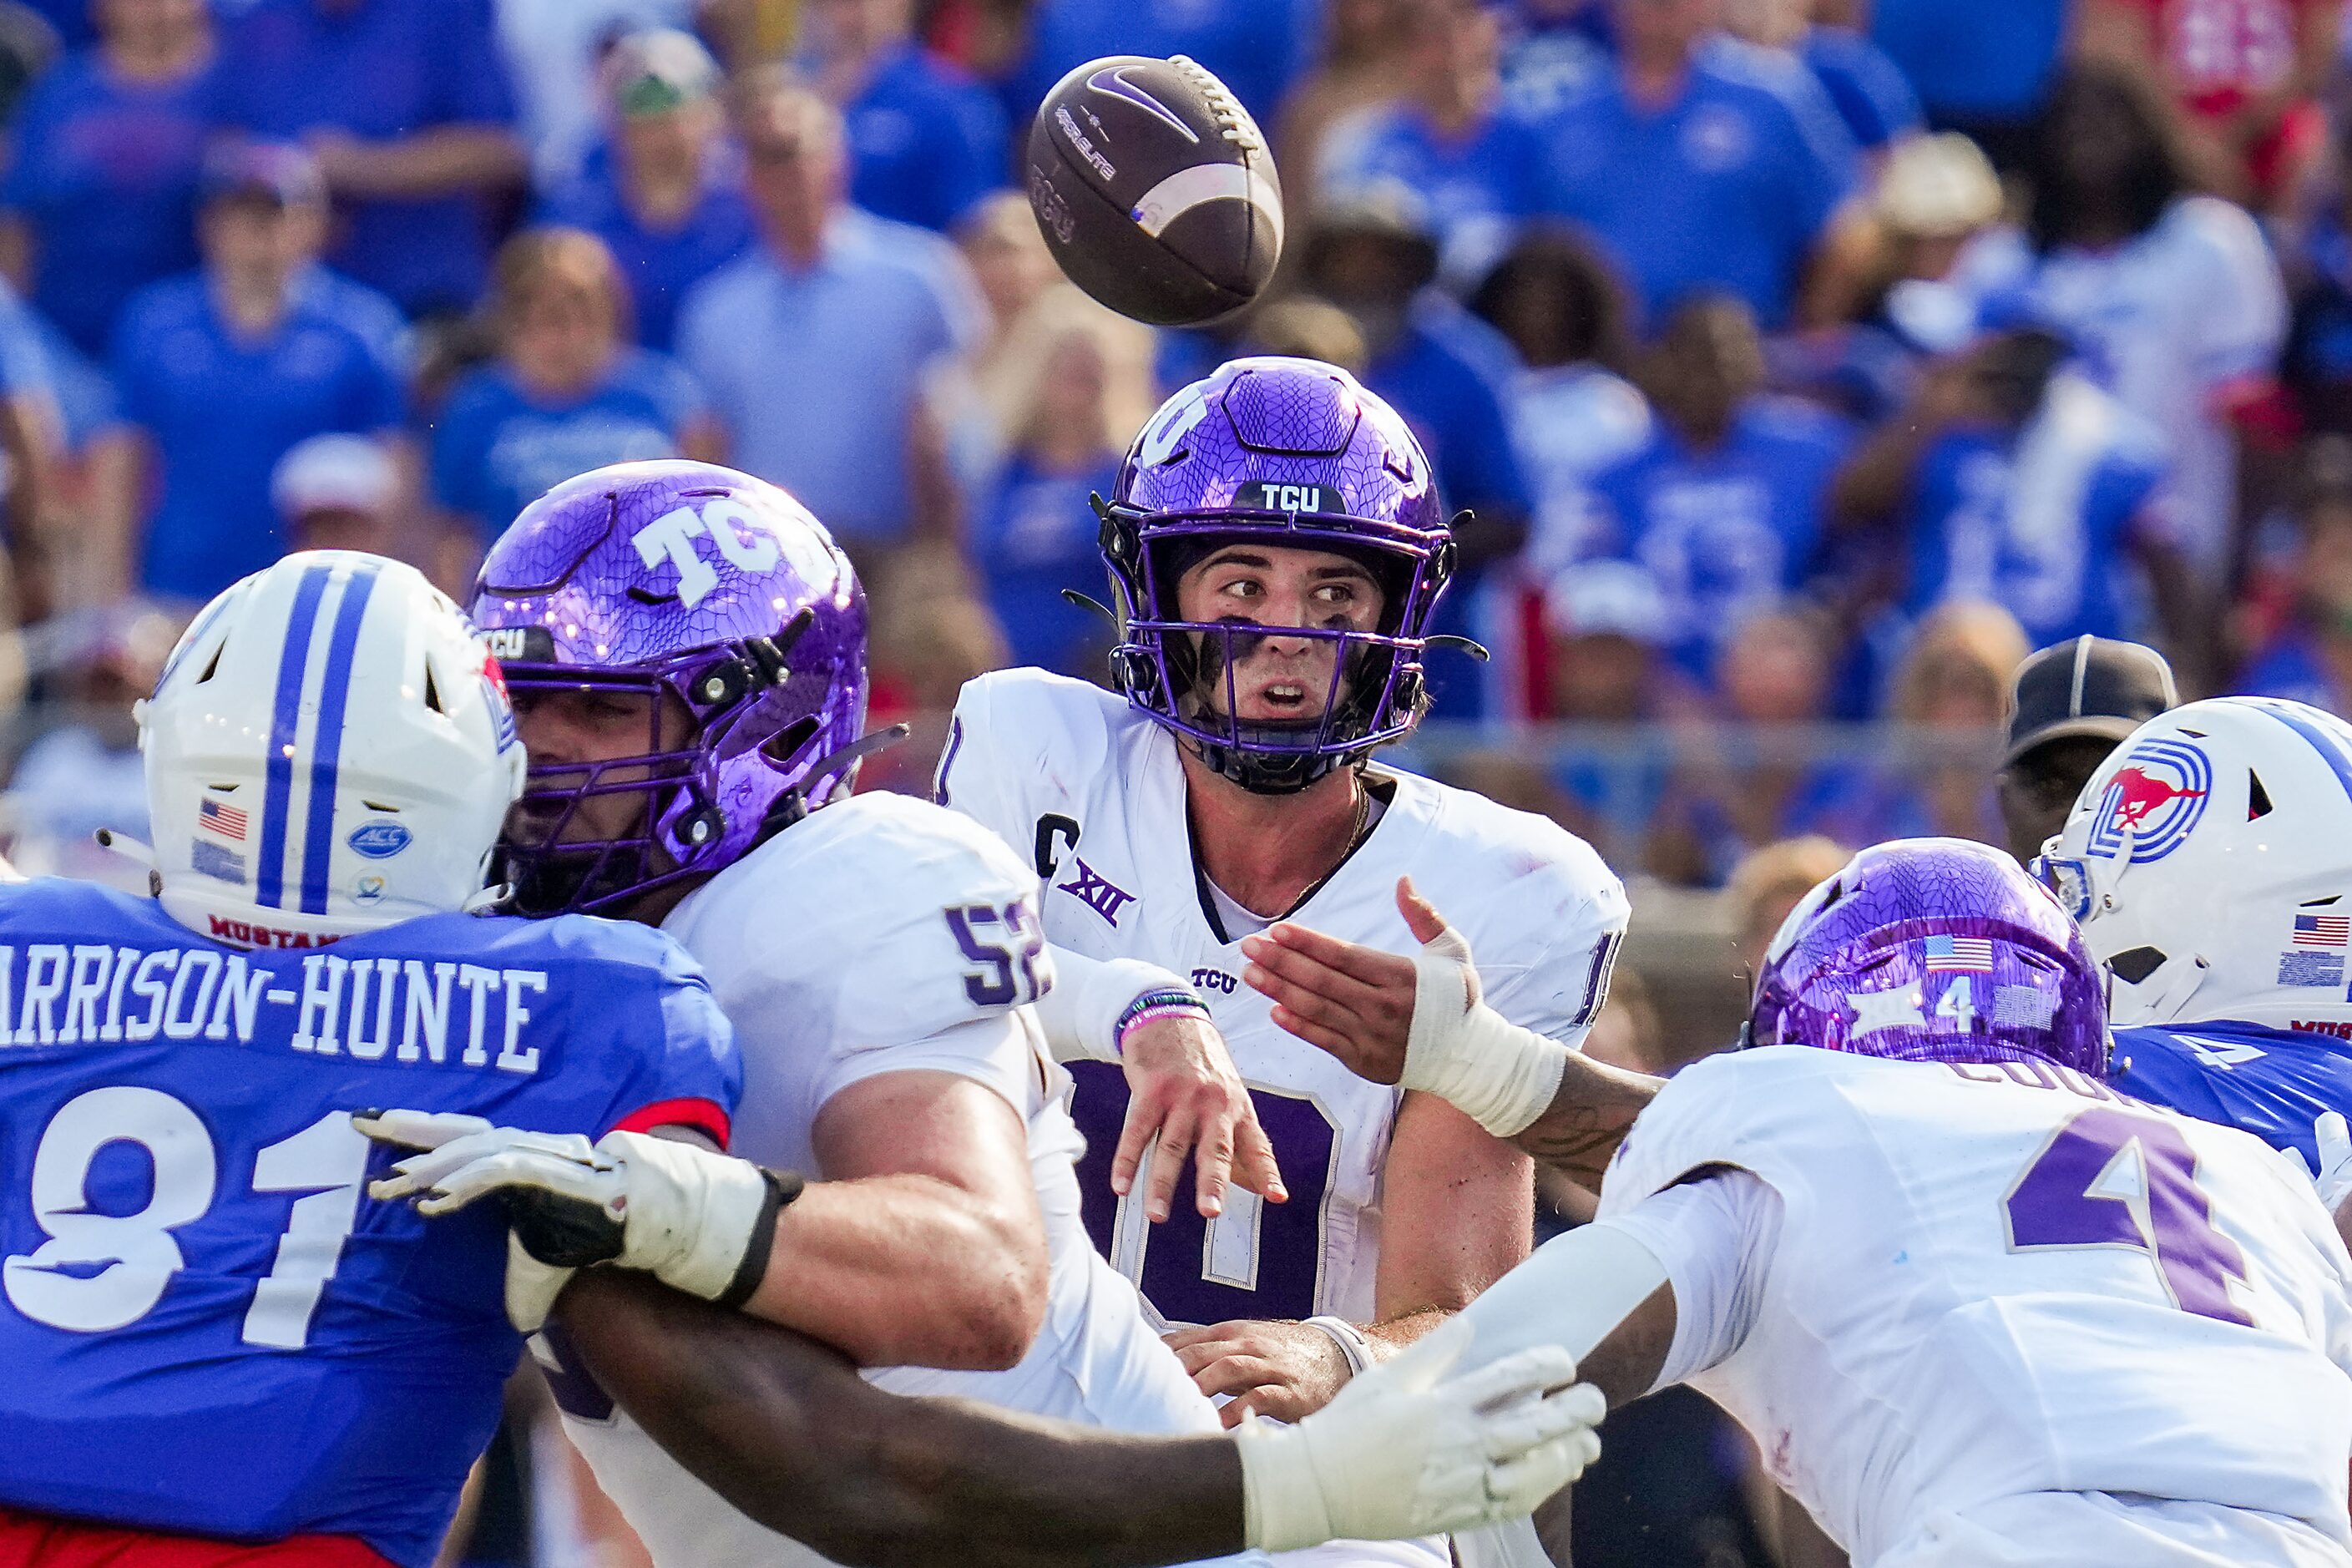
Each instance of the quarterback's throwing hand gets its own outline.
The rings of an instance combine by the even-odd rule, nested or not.
[[[1575,1381],[1575,1363],[1563,1347],[1539,1345],[1458,1377],[1448,1375],[1475,1338],[1474,1324],[1457,1316],[1392,1360],[1351,1380],[1327,1408],[1289,1427],[1252,1420],[1236,1429],[1244,1468],[1247,1544],[1265,1551],[1289,1551],[1333,1539],[1397,1539],[1452,1531],[1520,1517],[1580,1476],[1600,1454],[1596,1427],[1606,1410],[1600,1390]]]
[[[1253,1103],[1220,1034],[1205,1017],[1181,1014],[1147,1020],[1130,1029],[1121,1043],[1121,1057],[1129,1094],[1129,1108],[1109,1176],[1113,1189],[1121,1198],[1129,1195],[1147,1148],[1152,1152],[1145,1198],[1146,1216],[1154,1223],[1167,1219],[1187,1152],[1194,1156],[1196,1207],[1204,1218],[1220,1215],[1229,1181],[1277,1204],[1286,1199],[1270,1143],[1258,1122]]]

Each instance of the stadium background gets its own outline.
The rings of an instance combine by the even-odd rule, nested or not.
[[[1584,833],[1633,885],[1634,935],[1595,1049],[1659,1069],[1727,1038],[1748,953],[1843,846],[1925,831],[2001,840],[1990,784],[2009,674],[2029,649],[2090,631],[2163,647],[2188,693],[2261,692],[2352,709],[2352,47],[2336,0],[0,0],[0,457],[5,457],[0,834],[23,868],[139,881],[89,837],[145,821],[131,713],[194,605],[290,547],[354,545],[412,559],[459,597],[484,545],[538,489],[600,462],[677,453],[727,460],[794,489],[856,555],[873,595],[875,721],[912,722],[915,741],[868,767],[866,786],[919,789],[961,682],[1009,662],[1097,674],[1104,629],[1058,591],[1101,591],[1087,502],[1159,397],[1234,352],[1303,353],[1350,366],[1416,426],[1467,526],[1445,626],[1494,649],[1489,665],[1440,655],[1437,713],[1402,759]],[[1030,110],[1069,66],[1119,52],[1192,55],[1223,76],[1272,138],[1290,208],[1285,270],[1265,302],[1215,331],[1158,334],[1106,314],[1057,279],[1013,182]],[[1738,1440],[1695,1397],[1612,1426],[1610,1461],[1580,1492],[1580,1563],[1727,1564],[1776,1561],[1774,1511]],[[455,1561],[629,1562],[530,1410],[529,1381]],[[805,90],[740,116],[733,84],[779,70]]]

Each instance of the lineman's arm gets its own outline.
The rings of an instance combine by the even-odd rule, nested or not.
[[[1117,1568],[1218,1557],[1251,1546],[1281,1551],[1335,1535],[1343,1518],[1357,1537],[1413,1535],[1521,1513],[1578,1474],[1594,1451],[1599,1396],[1581,1385],[1531,1402],[1522,1395],[1574,1377],[1562,1353],[1542,1350],[1440,1384],[1470,1337],[1460,1333],[1357,1381],[1325,1417],[1241,1436],[1139,1438],[1028,1417],[960,1400],[897,1398],[869,1386],[842,1358],[803,1338],[611,1270],[586,1270],[558,1309],[588,1371],[668,1452],[752,1519],[846,1564]]]
[[[1276,1025],[1329,1052],[1361,1077],[1440,1095],[1537,1160],[1597,1189],[1615,1147],[1659,1088],[1662,1080],[1603,1065],[1525,1026],[1512,1025],[1481,1003],[1466,944],[1405,880],[1399,883],[1398,904],[1423,952],[1419,958],[1386,953],[1284,922],[1242,944],[1251,963],[1244,980],[1273,1000]]]

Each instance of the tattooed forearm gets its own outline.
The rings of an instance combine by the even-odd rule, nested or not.
[[[1601,1064],[1579,1054],[1570,1056],[1550,1106],[1511,1141],[1534,1159],[1597,1191],[1609,1160],[1633,1121],[1664,1080]]]

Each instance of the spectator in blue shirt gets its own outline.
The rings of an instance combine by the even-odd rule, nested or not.
[[[1864,445],[1838,480],[1838,528],[1876,534],[1874,556],[1889,580],[1885,592],[1902,616],[1916,622],[1944,603],[1969,601],[1997,604],[2017,616],[2031,641],[2044,647],[2086,635],[2128,640],[2146,631],[2144,600],[2151,590],[2167,643],[2200,671],[2205,668],[2187,562],[2151,502],[2166,470],[2160,436],[2077,371],[2061,368],[2068,345],[2046,330],[2020,328],[1998,332],[1931,370],[1918,394]]]
[[[499,353],[457,381],[431,432],[429,463],[431,497],[448,528],[448,556],[437,579],[464,582],[471,575],[457,557],[480,555],[530,500],[567,478],[610,463],[681,456],[716,461],[720,442],[698,388],[676,360],[630,344],[625,330],[626,296],[612,256],[595,237],[577,229],[546,228],[525,231],[508,242],[497,259],[488,314]]]
[[[2342,716],[2352,716],[2352,439],[2332,433],[2314,440],[2305,455],[2296,500],[2294,542],[2282,572],[2284,610],[2263,634],[2231,691],[2303,701]]]
[[[1013,664],[1039,666],[1078,677],[1097,674],[1108,647],[1109,628],[1099,617],[1061,596],[1066,587],[1096,595],[1102,573],[1090,494],[1111,495],[1126,448],[1153,408],[1150,331],[1115,316],[1066,288],[1043,300],[1016,327],[999,388],[1006,438],[1005,458],[972,509],[971,554],[985,584],[985,597],[1008,639]]]
[[[1313,0],[1039,0],[1028,8],[1025,54],[1002,88],[1010,123],[1026,127],[1036,107],[1064,74],[1092,59],[1113,55],[1170,56],[1183,53],[1216,74],[1264,127],[1275,123],[1276,110],[1314,52],[1320,8]]]
[[[261,138],[306,143],[317,159],[338,209],[333,263],[351,276],[390,296],[411,316],[468,310],[479,296],[486,279],[488,242],[487,199],[510,191],[523,181],[527,161],[513,127],[515,100],[484,0],[262,0],[224,31],[218,102],[224,123]]]
[[[1642,381],[1657,416],[1650,439],[1637,453],[1597,475],[1592,485],[1603,552],[1645,565],[1658,583],[1667,605],[1666,647],[1685,675],[1703,683],[1714,676],[1725,641],[1743,621],[1804,585],[1821,540],[1829,486],[1852,441],[1844,423],[1811,405],[1762,394],[1762,353],[1752,318],[1738,300],[1715,296],[1694,300],[1675,311],[1642,366]]]
[[[1858,147],[1873,153],[1901,136],[1918,131],[1923,123],[1922,107],[1901,70],[1870,38],[1852,28],[1816,22],[1816,0],[1733,0],[1723,12],[1727,31],[1755,46],[1792,55],[1812,74]]]
[[[97,0],[91,8],[102,29],[96,47],[69,56],[37,81],[14,127],[14,160],[0,188],[0,257],[36,306],[85,354],[103,354],[122,303],[138,289],[195,265],[194,207],[206,127],[213,38],[205,0]]]
[[[1449,510],[1470,513],[1454,524],[1459,554],[1457,576],[1430,626],[1433,632],[1486,639],[1500,636],[1508,608],[1485,593],[1489,570],[1517,554],[1526,542],[1532,503],[1505,414],[1504,389],[1513,367],[1510,351],[1498,334],[1432,286],[1438,254],[1423,209],[1407,188],[1387,184],[1318,210],[1304,246],[1299,273],[1306,287],[1346,310],[1361,328],[1368,353],[1361,381],[1393,405],[1419,437],[1435,468],[1441,498]],[[1448,658],[1429,669],[1430,688],[1450,718],[1477,718],[1494,706],[1473,666]]]
[[[1653,327],[1687,295],[1725,291],[1744,299],[1766,330],[1778,330],[1791,319],[1805,276],[1854,186],[1858,166],[1853,144],[1818,86],[1801,68],[1737,43],[1706,39],[1715,11],[1710,0],[1615,0],[1620,65],[1542,124],[1549,146],[1548,207],[1591,228],[1631,282]]]
[[[986,88],[913,37],[913,0],[813,0],[805,11],[810,48],[803,66],[815,86],[840,107],[849,154],[849,195],[856,205],[887,218],[943,231],[957,222],[980,196],[1007,182],[1013,174],[1007,122],[1002,104]]]
[[[958,522],[943,463],[919,474],[913,433],[922,377],[934,359],[964,349],[977,335],[981,309],[969,276],[949,242],[926,231],[875,217],[844,202],[845,158],[839,118],[828,104],[782,72],[765,70],[748,78],[737,95],[734,127],[749,164],[749,188],[761,237],[756,248],[694,287],[680,311],[677,352],[709,395],[733,464],[789,489],[854,549],[885,548],[919,539],[951,541]]]
[[[1527,123],[1500,112],[1499,43],[1502,25],[1497,0],[1413,0],[1408,16],[1399,97],[1346,116],[1331,127],[1322,144],[1312,184],[1319,200],[1388,181],[1413,189],[1424,202],[1440,247],[1442,275],[1451,283],[1466,283],[1487,271],[1507,244],[1516,223],[1536,208],[1542,194],[1543,142]]]
[[[617,43],[606,68],[614,140],[580,174],[540,207],[539,222],[592,232],[612,251],[629,289],[637,341],[665,353],[673,345],[677,312],[690,287],[748,249],[753,237],[751,209],[741,189],[742,161],[726,133],[716,64],[698,39],[681,31],[663,29],[633,35]]]
[[[124,422],[92,454],[96,546],[117,554],[131,583],[163,599],[200,601],[275,560],[285,547],[270,509],[269,480],[279,458],[305,437],[330,431],[375,432],[394,442],[404,416],[405,368],[399,356],[402,320],[390,300],[317,265],[327,221],[325,189],[316,163],[297,147],[236,142],[218,149],[208,166],[199,224],[202,270],[152,285],[131,299],[119,326],[111,362]]]

